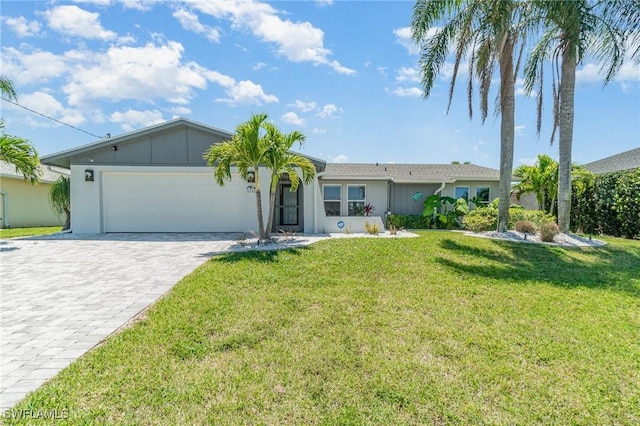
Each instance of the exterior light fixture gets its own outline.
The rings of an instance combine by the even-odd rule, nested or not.
[[[85,181],[89,182],[93,182],[94,180],[94,170],[88,169],[86,169],[85,172]]]

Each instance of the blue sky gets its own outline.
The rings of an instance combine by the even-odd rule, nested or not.
[[[308,137],[301,153],[336,162],[448,163],[455,160],[498,168],[500,122],[491,115],[483,126],[478,117],[470,121],[467,115],[464,74],[459,81],[450,113],[446,114],[450,69],[445,67],[429,100],[421,99],[417,49],[408,39],[413,2],[351,1],[216,1],[90,0],[67,2],[2,1],[0,72],[14,81],[20,104],[96,135],[116,135],[180,116],[229,131],[253,113],[265,112],[284,131],[300,130]],[[627,61],[615,81],[603,88],[597,66],[588,57],[577,73],[574,161],[584,163],[640,146],[640,68]],[[31,139],[42,156],[92,142],[98,138],[53,122],[2,100],[2,113],[8,133]],[[531,162],[542,152],[557,158],[557,143],[550,147],[550,105],[546,105],[541,137],[536,136],[535,99],[517,95],[514,166]]]

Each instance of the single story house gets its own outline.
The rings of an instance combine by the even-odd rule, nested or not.
[[[585,168],[595,174],[601,174],[640,168],[640,148],[636,148],[631,150],[627,151],[589,163],[584,165]]]
[[[53,166],[71,168],[71,229],[77,233],[135,232],[243,232],[256,231],[255,182],[242,180],[236,173],[222,188],[213,180],[213,168],[206,164],[203,154],[211,145],[232,138],[231,133],[183,118],[178,118],[167,122],[44,157],[40,161]],[[467,164],[436,165],[418,164],[361,164],[329,163],[309,157],[316,167],[317,177],[309,184],[301,184],[296,193],[289,192],[290,182],[285,178],[281,179],[277,191],[274,230],[285,229],[308,233],[337,232],[349,228],[354,232],[363,231],[365,221],[382,224],[385,213],[408,214],[421,214],[424,198],[435,193],[456,197],[478,198],[487,203],[497,196],[499,177],[498,170]],[[269,174],[261,170],[261,192],[268,193]],[[370,204],[376,207],[371,217],[361,217],[363,206]],[[268,206],[264,196],[264,213],[266,217]]]
[[[62,175],[69,175],[69,171],[48,166],[41,167],[42,177],[40,183],[32,184],[25,180],[23,175],[17,171],[13,164],[0,161],[0,227],[5,228],[48,226],[62,226],[65,220],[64,215],[54,211],[49,204],[49,191],[52,184]]]

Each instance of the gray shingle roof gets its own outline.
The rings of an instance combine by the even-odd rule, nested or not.
[[[60,175],[70,176],[70,170],[55,168],[57,167],[45,166],[44,165],[40,167],[42,171],[41,180],[43,182],[54,182],[58,179]],[[14,165],[0,160],[0,175],[3,178],[9,178],[24,179],[24,176],[20,173],[16,172],[16,169]]]
[[[398,183],[431,183],[454,182],[458,180],[476,180],[499,181],[499,170],[470,164],[406,164],[384,163],[327,163],[326,168],[320,179],[364,179],[391,180]]]
[[[640,168],[640,148],[636,148],[631,150],[598,160],[584,165],[585,168],[595,174],[600,174],[625,170]]]

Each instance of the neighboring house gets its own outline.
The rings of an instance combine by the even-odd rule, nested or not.
[[[245,232],[256,231],[255,182],[242,180],[236,173],[222,188],[214,182],[212,169],[201,156],[211,145],[232,138],[232,133],[181,118],[41,158],[44,164],[71,168],[71,229],[77,233],[129,232]],[[309,233],[334,232],[350,228],[354,233],[363,231],[365,221],[381,224],[385,213],[421,214],[424,198],[435,193],[456,197],[476,197],[488,202],[497,196],[499,174],[497,170],[473,165],[333,164],[309,157],[316,167],[317,176],[311,184],[301,184],[295,193],[289,192],[290,182],[281,178],[277,191],[274,230],[285,229]],[[261,192],[268,195],[269,173],[261,169]],[[366,203],[375,207],[372,217],[358,217]],[[267,196],[263,196],[264,215],[268,213]]]
[[[42,181],[34,185],[24,180],[24,176],[17,172],[14,165],[0,161],[0,227],[7,228],[46,226],[61,226],[64,222],[64,215],[59,214],[51,208],[48,198],[51,185],[62,175],[69,175],[69,170],[60,170],[47,166],[41,167],[42,173]]]
[[[585,168],[595,174],[601,174],[640,168],[640,148],[636,148],[631,150],[598,160],[584,165]]]

